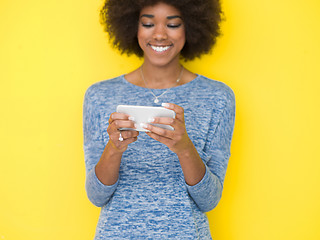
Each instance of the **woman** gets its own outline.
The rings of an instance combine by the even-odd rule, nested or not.
[[[221,198],[223,183],[230,154],[230,145],[233,131],[235,110],[234,97],[232,90],[224,84],[193,73],[180,65],[179,59],[190,60],[210,51],[218,35],[221,10],[218,0],[189,1],[107,0],[101,12],[101,19],[115,46],[124,53],[133,53],[145,59],[142,66],[128,74],[92,85],[86,92],[84,104],[84,143],[86,170],[86,188],[89,199],[97,206],[102,208],[96,232],[95,239],[211,239],[208,222],[205,212],[212,210]],[[172,126],[174,130],[166,130],[146,123],[142,126],[150,132],[144,133],[118,129],[125,128],[135,128],[134,119],[125,114],[115,112],[116,106],[120,105],[161,106],[173,110],[176,114],[176,118],[151,118],[150,123],[159,123]]]

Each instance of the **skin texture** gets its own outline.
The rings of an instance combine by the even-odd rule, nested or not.
[[[161,3],[154,6],[148,6],[141,10],[137,35],[139,44],[144,53],[144,57],[145,63],[149,63],[154,66],[161,67],[168,65],[176,65],[179,61],[180,53],[185,43],[185,31],[183,22],[179,11],[171,6]],[[167,50],[160,52],[155,51],[152,47],[169,47]]]
[[[185,46],[185,31],[183,22],[179,10],[169,5],[161,2],[153,6],[149,6],[142,9],[139,19],[138,38],[139,44],[144,53],[143,73],[148,83],[148,88],[165,88],[175,86],[177,77],[179,76],[181,69],[179,61],[181,49]],[[186,183],[191,186],[197,184],[203,177],[205,173],[205,166],[191,141],[188,136],[185,125],[183,108],[172,103],[163,104],[163,107],[173,110],[176,114],[175,119],[167,118],[155,118],[153,123],[159,123],[169,125],[173,127],[173,131],[167,130],[147,124],[143,127],[151,131],[148,135],[152,138],[164,144],[178,156]],[[117,113],[112,113],[109,120],[108,132],[110,139],[106,146],[102,155],[95,169],[98,178],[104,185],[110,185],[115,184],[119,176],[119,171],[122,154],[127,148],[129,144],[137,140],[139,133],[135,131],[120,131],[124,141],[120,142],[119,137],[120,133],[119,128],[134,128],[134,122],[130,120],[128,115]],[[145,86],[138,69],[125,76],[128,81],[139,86]],[[180,84],[184,84],[195,78],[195,74],[185,70]],[[158,52],[151,47],[169,47],[166,51]]]

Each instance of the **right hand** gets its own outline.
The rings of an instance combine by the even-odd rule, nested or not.
[[[125,152],[129,144],[136,141],[139,134],[140,133],[138,131],[126,130],[119,131],[120,128],[135,128],[134,123],[133,121],[129,119],[130,116],[126,114],[114,112],[110,116],[109,121],[109,125],[107,129],[107,130],[109,137],[109,142],[114,149],[120,152]],[[120,133],[120,131],[122,136],[123,140],[124,141],[119,141]]]

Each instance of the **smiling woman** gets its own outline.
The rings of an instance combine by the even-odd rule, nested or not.
[[[129,54],[133,53],[143,58],[144,62],[141,67],[119,77],[94,84],[86,92],[84,103],[84,144],[86,168],[86,188],[88,197],[95,206],[102,207],[95,239],[211,239],[208,221],[205,212],[212,210],[218,203],[221,197],[224,179],[228,163],[235,116],[235,101],[233,92],[229,87],[222,83],[191,72],[180,64],[180,59],[190,60],[210,51],[219,33],[220,7],[218,0],[202,0],[194,9],[195,1],[159,1],[141,0],[137,1],[107,0],[101,12],[102,22],[113,41],[113,45],[125,53]],[[140,126],[144,131],[140,135],[134,118],[122,112],[115,112],[117,105],[161,106],[174,112],[175,118],[156,116]]]
[[[137,37],[140,47],[144,53],[145,64],[150,62],[153,65],[161,66],[169,64],[172,64],[172,62],[179,63],[180,53],[185,43],[185,29],[180,12],[175,7],[162,3],[160,3],[154,6],[150,6],[143,8],[140,14],[140,18]]]
[[[219,0],[204,0],[200,1],[186,0],[175,0],[171,1],[168,0],[160,2],[166,3],[180,11],[186,31],[186,43],[181,53],[182,58],[186,60],[191,60],[204,54],[209,52],[212,48],[216,41],[216,39],[220,34],[220,29],[219,25],[221,21],[222,17],[220,2]],[[153,6],[159,1],[147,0],[129,0],[119,0],[117,1],[105,1],[100,14],[101,22],[104,27],[104,29],[109,35],[113,45],[123,53],[132,54],[142,57],[144,53],[137,43],[137,32],[139,20],[138,19],[141,13],[141,8],[149,6]]]

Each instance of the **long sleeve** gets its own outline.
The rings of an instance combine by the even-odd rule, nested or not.
[[[108,186],[103,184],[97,177],[95,171],[95,167],[99,160],[104,150],[105,146],[103,141],[102,136],[100,125],[99,100],[95,91],[94,90],[95,85],[92,85],[87,91],[85,95],[83,107],[83,121],[84,143],[85,164],[86,170],[86,179],[85,186],[88,198],[95,206],[101,207],[107,203],[117,187],[118,181],[114,185]]]
[[[200,151],[199,154],[206,166],[206,171],[202,180],[197,184],[193,186],[187,185],[188,192],[201,211],[206,212],[211,210],[216,207],[221,198],[222,194],[223,184],[230,155],[230,148],[234,125],[235,115],[235,100],[234,95],[231,89],[229,89],[221,106],[221,111],[218,123],[211,126],[208,135],[208,140],[203,151]]]
[[[196,79],[186,84],[170,89],[170,94],[163,95],[161,101],[166,102],[171,102],[183,107],[185,111],[185,121],[188,134],[199,154],[206,166],[206,171],[202,180],[194,186],[186,186],[178,157],[165,145],[151,138],[145,133],[140,134],[137,141],[129,145],[127,150],[122,155],[119,172],[119,179],[113,186],[107,186],[101,183],[95,173],[95,168],[100,159],[109,138],[107,131],[108,125],[108,116],[115,110],[117,105],[159,106],[154,103],[149,91],[144,88],[136,86],[128,82],[123,76],[96,83],[87,90],[84,101],[83,116],[84,146],[86,173],[86,189],[88,197],[93,204],[102,207],[96,231],[96,239],[128,239],[128,232],[134,239],[147,239],[151,237],[161,239],[211,239],[209,224],[205,212],[214,208],[220,199],[224,177],[230,154],[230,144],[234,119],[234,97],[232,91],[223,83],[198,75]],[[154,89],[156,95],[160,95],[164,89]]]

